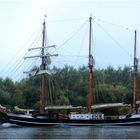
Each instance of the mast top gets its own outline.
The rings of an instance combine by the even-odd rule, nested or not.
[[[44,17],[43,26],[44,27],[43,30],[45,31],[46,18],[47,17],[45,13]]]
[[[89,19],[92,19],[92,14],[91,12]]]
[[[44,21],[45,21],[47,17],[45,13],[44,17]]]

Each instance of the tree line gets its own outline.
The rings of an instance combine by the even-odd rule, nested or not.
[[[46,91],[46,105],[54,104],[57,105],[64,105],[83,106],[87,106],[88,84],[89,76],[89,72],[88,68],[84,66],[77,69],[71,66],[66,66],[63,68],[52,68],[57,72],[51,76],[46,74],[46,81],[45,85]],[[132,104],[133,86],[133,72],[131,67],[127,66],[123,67],[124,68],[119,67],[115,69],[109,65],[106,69],[94,69],[93,76],[93,104],[117,102],[123,102],[128,104]],[[40,104],[41,86],[41,76],[35,76],[33,77],[29,77],[22,80],[18,82],[14,82],[9,78],[4,79],[0,78],[0,104],[7,107],[12,109],[14,106],[18,106],[22,108],[30,108],[39,109]],[[137,83],[137,100],[140,99],[140,87]],[[140,75],[138,72],[138,84],[140,81]]]

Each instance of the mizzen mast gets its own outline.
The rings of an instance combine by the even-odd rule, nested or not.
[[[135,29],[135,33],[134,31],[135,35],[134,40],[134,75],[133,88],[133,100],[132,109],[132,113],[135,113],[136,111],[136,96],[137,82],[137,72],[138,60],[136,54],[136,41],[137,33]]]
[[[45,59],[44,55],[45,57],[44,53],[45,41],[45,37],[46,23],[44,19],[43,25],[43,29],[42,36],[43,34],[42,41],[42,51],[41,49],[42,57],[42,61],[41,70],[45,70],[46,68],[46,64]],[[43,73],[42,76],[42,94],[40,100],[41,98],[41,102],[40,111],[42,113],[44,113],[45,103],[45,73]]]
[[[93,73],[93,64],[94,66],[93,61],[94,61],[93,58],[91,51],[91,49],[92,43],[91,45],[92,37],[92,16],[90,16],[89,19],[89,64],[88,65],[90,74],[89,77],[89,82],[88,97],[88,112],[91,112],[92,98],[92,87]]]

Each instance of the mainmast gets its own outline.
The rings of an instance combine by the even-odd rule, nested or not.
[[[135,32],[134,43],[134,79],[133,83],[134,81],[133,85],[134,83],[133,88],[133,100],[132,109],[132,113],[135,113],[136,111],[136,96],[137,82],[137,70],[138,60],[136,56],[136,37],[137,33],[136,35],[136,29],[135,31],[134,34]]]
[[[92,98],[92,87],[93,73],[93,57],[91,51],[91,47],[92,33],[92,16],[90,16],[89,21],[89,70],[90,74],[89,77],[89,82],[88,97],[88,112],[91,112]]]

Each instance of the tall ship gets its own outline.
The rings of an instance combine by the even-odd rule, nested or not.
[[[46,35],[45,33],[46,27],[46,23],[45,19],[43,23],[42,40],[42,47],[34,48],[35,49],[41,49],[41,54],[38,56],[31,56],[34,57],[40,57],[41,59],[41,65],[40,70],[36,72],[36,74],[40,74],[42,77],[42,89],[41,100],[40,111],[39,113],[26,115],[27,114],[20,114],[8,113],[6,114],[8,118],[8,122],[14,124],[28,126],[81,126],[108,125],[140,125],[140,114],[137,113],[136,108],[136,96],[137,76],[137,70],[138,60],[136,56],[136,30],[135,32],[134,53],[134,84],[133,99],[133,103],[131,113],[121,118],[113,119],[109,119],[102,113],[94,113],[92,109],[92,97],[93,77],[94,61],[93,56],[91,52],[92,39],[92,16],[90,16],[89,19],[89,44],[88,51],[89,49],[88,60],[89,73],[88,90],[88,100],[87,113],[76,113],[72,112],[67,114],[59,114],[59,112],[56,113],[52,108],[59,109],[63,108],[67,109],[67,107],[72,109],[74,107],[72,106],[55,106],[51,107],[49,106],[45,106],[45,89],[46,71],[47,73],[46,68],[48,61],[46,61],[49,57],[53,56],[57,56],[57,54],[52,55],[48,53],[47,55],[45,52],[45,47],[46,49],[45,43],[45,39]]]

